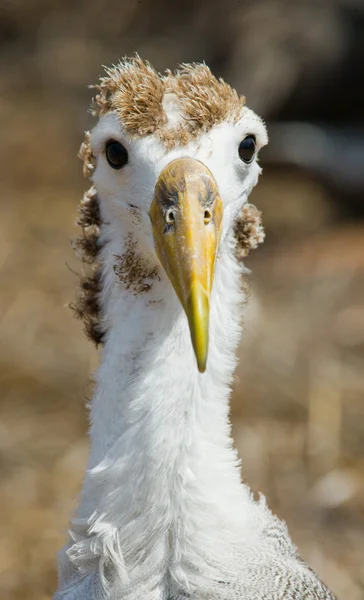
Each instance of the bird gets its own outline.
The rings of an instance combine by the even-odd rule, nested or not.
[[[70,525],[68,541],[58,554],[58,587],[54,600],[336,600],[334,595],[300,557],[284,523],[271,513],[263,496],[256,498],[241,479],[239,458],[233,446],[229,416],[229,399],[246,292],[242,282],[246,269],[242,258],[265,239],[259,212],[247,199],[261,172],[257,154],[268,141],[265,124],[228,83],[215,77],[205,63],[182,64],[173,72],[160,73],[136,54],[107,69],[97,85],[91,111],[98,121],[81,146],[84,173],[93,183],[80,202],[78,222],[82,233],[74,244],[85,265],[79,293],[73,308],[84,321],[87,336],[102,347],[90,409],[90,452],[78,506]]]

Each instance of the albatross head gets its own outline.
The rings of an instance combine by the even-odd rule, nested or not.
[[[267,142],[267,134],[262,120],[245,106],[245,99],[223,81],[215,78],[206,65],[184,65],[174,74],[160,75],[137,57],[122,62],[108,71],[99,83],[93,111],[100,118],[90,137],[90,166],[93,181],[101,198],[103,219],[112,223],[113,231],[123,233],[126,219],[141,252],[151,255],[161,264],[187,316],[198,369],[203,373],[207,362],[210,300],[216,260],[228,232],[256,182],[260,171],[257,161],[258,152]]]

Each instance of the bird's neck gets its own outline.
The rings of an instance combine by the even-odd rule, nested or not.
[[[249,493],[241,483],[236,454],[232,446],[228,416],[230,384],[235,364],[235,353],[240,331],[241,294],[241,269],[234,257],[233,241],[227,237],[218,257],[211,300],[209,356],[206,373],[198,373],[186,318],[170,284],[162,273],[140,267],[140,277],[131,284],[122,278],[127,275],[110,264],[104,273],[104,281],[108,291],[104,298],[105,321],[109,327],[100,367],[96,377],[96,391],[91,404],[91,454],[77,517],[73,523],[77,536],[97,539],[94,545],[101,557],[107,553],[117,567],[119,577],[127,588],[131,571],[138,580],[150,571],[162,573],[183,585],[187,572],[204,560],[206,547],[209,547],[210,567],[227,550],[241,524],[235,522],[245,518],[241,503],[249,505]]]

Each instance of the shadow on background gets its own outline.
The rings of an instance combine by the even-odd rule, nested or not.
[[[77,495],[87,455],[87,412],[84,404],[92,390],[90,375],[97,365],[97,356],[67,307],[73,296],[80,267],[71,250],[77,201],[86,187],[76,155],[85,130],[93,124],[86,110],[92,96],[86,85],[96,81],[104,65],[136,51],[161,71],[182,62],[205,60],[217,75],[222,75],[247,97],[247,103],[267,121],[272,141],[260,158],[265,172],[251,199],[262,211],[267,233],[266,243],[246,260],[251,271],[251,297],[245,313],[246,326],[234,388],[232,412],[236,442],[243,458],[244,474],[251,486],[267,495],[270,506],[286,520],[302,554],[342,599],[362,600],[364,592],[364,384],[363,367],[364,345],[364,131],[362,118],[364,102],[364,6],[361,0],[297,2],[293,0],[229,1],[86,1],[8,0],[0,4],[1,199],[0,208],[0,390],[0,595],[9,600],[48,600],[56,588],[55,551],[63,544],[69,516]]]

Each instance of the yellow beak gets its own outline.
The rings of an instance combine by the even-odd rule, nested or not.
[[[161,173],[156,184],[155,193],[150,212],[156,250],[160,261],[166,272],[187,315],[194,350],[199,371],[205,372],[208,350],[210,297],[213,279],[215,262],[222,219],[223,207],[216,183],[210,171],[199,161],[188,158],[180,158],[169,163]]]

